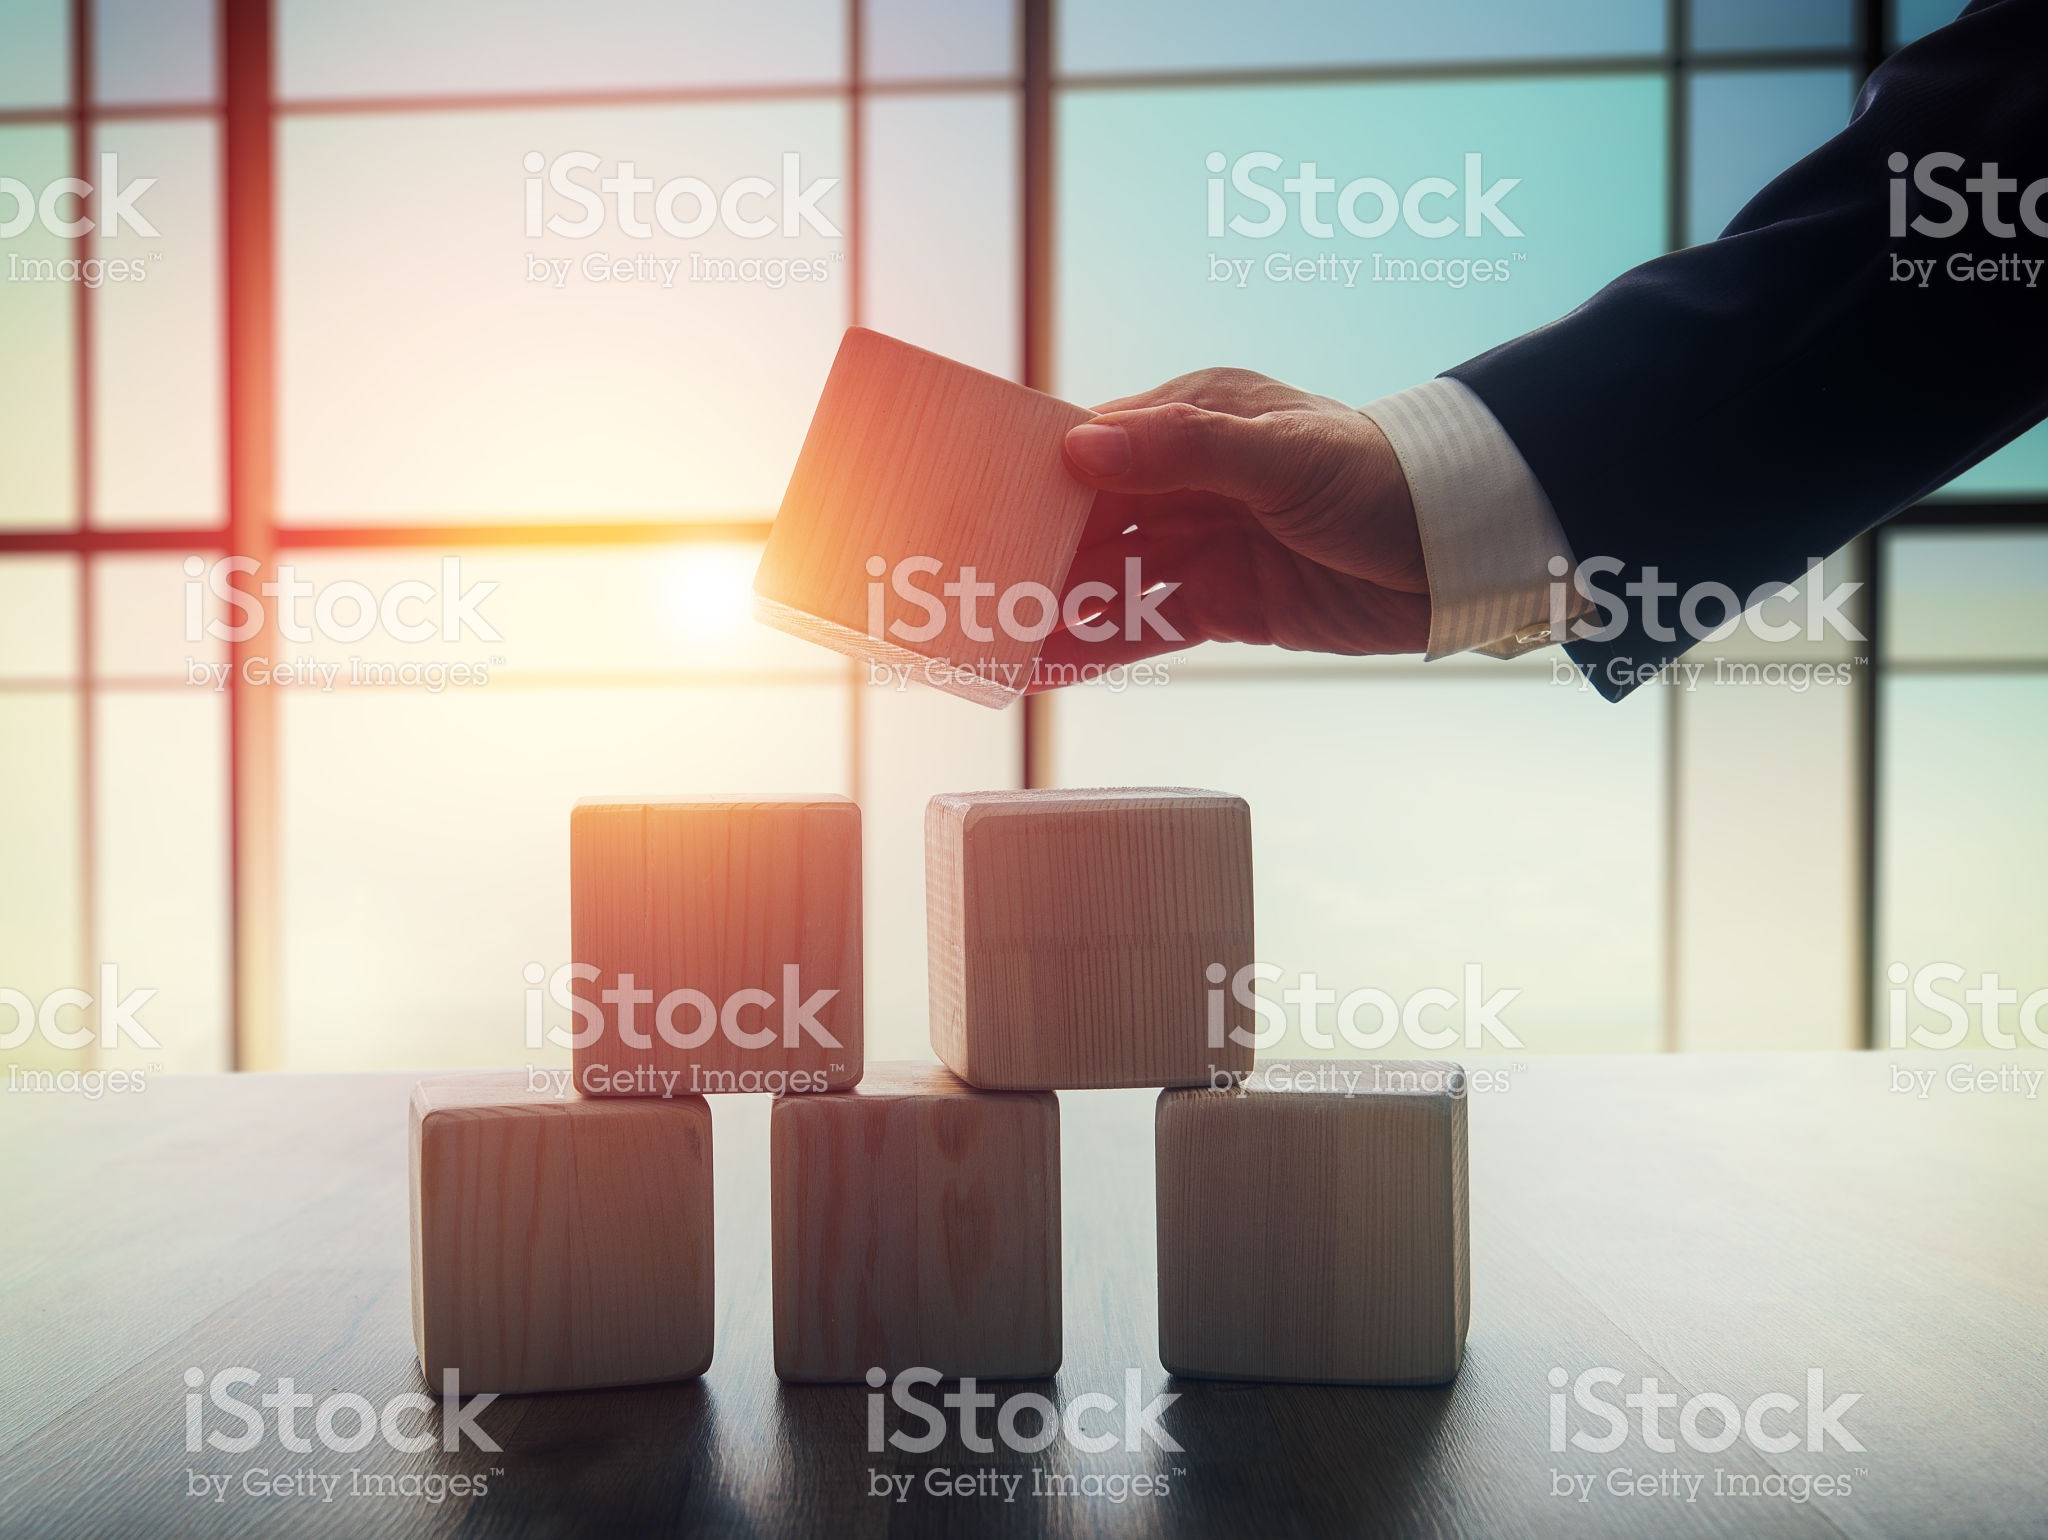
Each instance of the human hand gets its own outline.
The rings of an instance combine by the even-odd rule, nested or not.
[[[1243,369],[1208,369],[1101,407],[1095,420],[1068,431],[1064,457],[1070,474],[1098,491],[1065,587],[1105,582],[1121,596],[1128,558],[1139,558],[1144,585],[1179,584],[1155,609],[1183,639],[1125,632],[1092,642],[1063,627],[1046,637],[1036,690],[1073,680],[1077,668],[1113,666],[1214,639],[1352,655],[1425,650],[1431,604],[1414,512],[1399,460],[1377,424],[1355,409]],[[1082,610],[1082,628],[1123,619],[1114,600]]]

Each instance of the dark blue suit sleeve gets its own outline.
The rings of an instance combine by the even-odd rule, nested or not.
[[[1570,315],[1449,371],[1482,399],[1511,437],[1549,496],[1577,559],[1611,558],[1621,570],[1593,581],[1614,594],[1649,575],[1678,589],[1716,582],[1745,600],[1763,584],[1797,579],[1808,563],[1921,498],[2048,415],[2048,4],[2048,0],[1978,0],[1955,22],[1898,53],[1868,80],[1846,130],[1770,183],[1715,241],[1666,256],[1623,275]],[[1667,597],[1654,617],[1634,598],[1616,635],[1571,641],[1567,650],[1610,700],[1628,693],[1637,671],[1675,658],[1693,643]],[[1990,162],[2004,185],[1995,195],[1964,188]],[[1704,631],[1724,617],[1712,597],[1696,611]],[[1946,152],[1962,163],[1921,164]]]

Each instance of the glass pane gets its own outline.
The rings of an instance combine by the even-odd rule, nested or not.
[[[1962,9],[1961,0],[1893,0],[1893,41],[1897,47],[1912,42],[1954,19]]]
[[[1848,69],[1695,73],[1692,78],[1690,105],[1691,174],[1688,209],[1689,241],[1696,243],[1716,237],[1755,194],[1790,166],[1843,129],[1855,94],[1856,75]]]
[[[753,622],[751,585],[760,546],[718,543],[616,550],[296,551],[285,553],[275,580],[299,585],[289,608],[266,604],[265,629],[250,649],[274,660],[306,659],[342,667],[336,686],[411,666],[397,687],[432,685],[414,672],[438,664],[441,688],[458,691],[505,684],[642,682],[686,675],[840,683],[850,676],[847,661],[823,649]],[[259,579],[238,576],[236,586],[253,590]],[[459,678],[449,671],[459,663],[469,670]]]
[[[2041,793],[2041,766],[2048,757],[2048,674],[2022,676],[1913,675],[1892,677],[1886,682],[1882,720],[1882,945],[1879,956],[1879,1044],[1915,1046],[1891,1041],[1892,1007],[1903,1008],[1907,1034],[1917,1029],[1937,1038],[1917,1044],[1980,1050],[2001,1045],[1982,1031],[1984,1005],[1964,1003],[1965,992],[1993,988],[2016,991],[2021,1000],[2000,1005],[1993,1027],[2024,1046],[2016,1024],[2026,997],[2048,989],[2048,903],[2040,876],[2048,867],[2048,820]],[[1922,1001],[1922,991],[1948,998],[1967,1013],[1965,1032],[1944,1043],[1952,1022]],[[2036,1031],[2048,1033],[2048,996],[2034,1001]],[[1930,971],[1946,964],[1949,977]]]
[[[2048,495],[2048,422],[2036,426],[1949,483],[1935,496],[1946,497],[1952,494],[1980,496]]]
[[[1658,53],[1666,46],[1666,8],[1662,0],[1444,0],[1421,6],[1402,0],[1286,0],[1253,8],[1217,0],[1076,0],[1057,9],[1059,66],[1066,73],[1220,70],[1441,60],[1506,59]]]
[[[1826,557],[1816,585],[1804,578],[1756,606],[1728,637],[1702,639],[1679,660],[1681,690],[1673,690],[1680,804],[1676,1042],[1685,1049],[1834,1048],[1862,1045],[1862,1027],[1854,1013],[1861,919],[1856,854],[1859,839],[1857,712],[1869,681],[1868,596],[1861,546],[1853,545]]]
[[[1479,967],[1480,1005],[1504,988],[1520,990],[1498,1017],[1529,1052],[1654,1049],[1659,1041],[1663,691],[1648,690],[1616,709],[1589,693],[1548,687],[1544,667],[1523,665],[1492,678],[1252,679],[1210,682],[1185,673],[1166,686],[1080,687],[1055,696],[1052,746],[1061,785],[1191,784],[1243,795],[1251,805],[1256,871],[1257,957],[1284,970],[1286,989],[1305,971],[1340,994],[1371,986],[1404,1003],[1426,988],[1469,999],[1468,964]],[[1575,808],[1570,833],[1530,809]],[[1287,1038],[1272,1054],[1303,1051],[1292,1007]],[[1599,967],[1585,966],[1587,936],[1599,937]],[[1425,1034],[1442,1018],[1432,1009],[1418,1019]],[[1357,1025],[1369,1033],[1376,1017],[1366,1010]],[[1398,1035],[1392,1048],[1423,1051]]]
[[[1691,0],[1691,46],[1698,51],[1736,51],[1805,48],[1851,48],[1855,41],[1855,18],[1851,0]]]
[[[1310,87],[1066,92],[1060,106],[1059,393],[1086,403],[1123,395],[1205,365],[1238,364],[1356,403],[1408,386],[1569,310],[1618,273],[1664,250],[1665,85],[1651,76]],[[1220,235],[1205,236],[1211,196]],[[1286,181],[1315,182],[1320,188],[1288,193]]]
[[[1007,77],[1017,72],[1017,19],[1013,0],[867,0],[864,11],[864,72],[873,81]]]
[[[116,155],[122,183],[149,176],[157,183],[133,202],[158,235],[124,229],[97,242],[110,281],[94,293],[94,520],[105,527],[216,526],[224,516],[223,462],[224,446],[218,130],[210,120],[102,124],[95,137],[99,153]]]
[[[158,1046],[152,1049],[123,1039],[117,1051],[101,1053],[100,1063],[188,1073],[225,1070],[230,1060],[230,925],[227,819],[227,697],[204,690],[105,691],[96,698],[97,937],[100,962],[116,965],[122,998],[140,987],[157,991],[135,1014]]]
[[[226,658],[226,644],[209,631],[210,622],[229,624],[240,617],[212,593],[211,565],[221,559],[217,554],[127,553],[94,556],[92,563],[95,675],[102,680],[175,680],[210,689],[225,682],[206,670]],[[247,577],[234,577],[236,587],[252,587]]]
[[[114,104],[207,102],[215,97],[217,49],[215,0],[93,0],[94,92],[99,102]]]
[[[844,73],[845,0],[759,0],[745,5],[679,5],[670,0],[522,0],[490,5],[471,0],[362,0],[340,7],[327,0],[278,0],[278,77],[283,98],[616,90],[721,85],[836,81]]]
[[[1817,591],[1804,575],[1744,613],[1732,635],[1704,637],[1687,650],[1681,661],[1694,688],[1718,683],[1775,685],[1784,680],[1839,684],[1853,681],[1855,672],[1870,662],[1868,592],[1860,548],[1853,544],[1824,558]],[[1823,665],[1832,665],[1823,674],[1813,672]]]
[[[38,1005],[55,989],[90,987],[82,951],[79,821],[78,698],[74,691],[22,692],[0,689],[0,742],[10,750],[0,757],[0,920],[0,987],[19,991]],[[90,1051],[59,1049],[34,1032],[22,1045],[0,1051],[0,1064],[82,1069],[91,1066]],[[12,1032],[18,1022],[0,1006],[0,1033]],[[62,1031],[77,1025],[75,1014],[66,1010],[59,1024]]]
[[[281,129],[281,507],[285,522],[448,522],[468,520],[768,516],[776,507],[850,309],[844,271],[844,111],[840,104],[774,102],[677,107],[287,118]],[[672,194],[628,198],[633,235],[612,198],[588,233],[564,235],[586,211],[548,186],[557,171],[595,201],[598,181],[622,177],[621,164]],[[529,193],[552,230],[525,239],[522,212]],[[701,206],[688,180],[699,179],[730,215]],[[601,170],[575,170],[577,152],[598,157]],[[401,257],[390,244],[392,229],[406,231]]]
[[[1901,530],[1887,538],[1885,641],[1887,661],[1904,662],[2048,660],[2048,530],[2006,531]]]
[[[867,104],[864,283],[864,318],[870,326],[988,371],[1014,378],[1020,370],[1017,96],[1005,93],[870,99]]]
[[[310,664],[281,674],[284,796],[286,1057],[294,1068],[516,1062],[525,1055],[523,966],[567,962],[567,811],[577,796],[632,790],[848,790],[850,672],[844,660],[752,622],[750,582],[760,548],[748,544],[614,550],[300,551],[289,554],[299,594],[288,613],[269,612],[258,656]],[[453,643],[439,634],[450,604],[466,616]]]
[[[7,280],[0,287],[0,409],[0,463],[7,471],[0,483],[0,529],[67,527],[75,523],[76,476],[74,439],[76,243],[52,233],[35,214],[46,186],[71,174],[69,131],[55,126],[0,126],[0,196],[0,261],[5,261]],[[74,200],[58,200],[57,211],[65,221],[78,218]]]
[[[0,558],[0,680],[75,681],[79,673],[78,559],[62,554],[28,554]]]
[[[1356,657],[1255,645],[1205,642],[1190,650],[1155,658],[1153,670],[1163,676],[1155,684],[1184,678],[1206,682],[1239,679],[1292,678],[1368,682],[1443,683],[1454,678],[1470,678],[1496,684],[1507,678],[1541,675],[1556,684],[1580,688],[1584,678],[1560,650],[1544,649],[1505,661],[1469,651],[1425,664],[1417,653]],[[1128,688],[1140,687],[1139,681],[1131,681]]]
[[[866,1052],[870,1059],[932,1059],[928,1027],[928,964],[925,898],[924,817],[929,798],[943,791],[1014,788],[1020,784],[1022,709],[992,711],[913,683],[869,686],[860,691],[866,963]]]
[[[71,64],[68,5],[65,0],[0,0],[0,109],[27,109],[62,106],[68,103]]]
[[[731,790],[845,792],[848,788],[848,687],[844,684],[528,687],[496,679],[486,688],[444,692],[369,687],[287,690],[281,704],[283,884],[283,1058],[288,1069],[409,1068],[456,1064],[567,1063],[565,1050],[525,1046],[523,969],[533,961],[550,970],[569,960],[568,814],[576,797],[603,793]],[[548,1024],[567,1019],[550,1004]]]
[[[1856,854],[1858,839],[1856,670],[1808,667],[1733,682],[1708,670],[1676,700],[1681,711],[1679,957],[1679,1046],[1686,1049],[1817,1049],[1861,1047],[1864,1035],[1854,1010],[1861,921]]]

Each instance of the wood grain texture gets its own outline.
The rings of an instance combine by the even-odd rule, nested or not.
[[[573,1051],[577,1087],[589,1095],[644,1094],[661,1085],[687,1093],[843,1089],[860,1080],[863,1051],[863,947],[860,809],[846,796],[587,798],[571,814],[572,954],[599,974],[575,983],[575,995],[603,1012],[603,1030]],[[648,997],[635,1006],[630,1038],[621,1030],[619,1002],[604,1002],[626,974]],[[732,1008],[730,1001],[748,989],[774,998]],[[831,992],[806,1021],[798,1009],[821,991]]]
[[[1160,1361],[1175,1375],[1311,1383],[1416,1385],[1449,1382],[1461,1363],[1471,1308],[1464,1073],[1454,1064],[1410,1061],[1271,1061],[1232,1090],[1163,1091],[1156,1111]]]
[[[1041,643],[1024,635],[1042,619],[1036,603],[1019,601],[1014,629],[994,623],[996,599],[981,600],[977,620],[987,637],[969,635],[957,604],[948,600],[944,626],[929,638],[905,637],[893,627],[923,628],[928,612],[896,594],[884,576],[879,635],[870,608],[870,558],[881,557],[887,573],[910,557],[935,559],[941,571],[915,577],[917,586],[936,596],[968,567],[999,596],[1019,584],[1036,584],[1059,595],[1094,494],[1065,473],[1060,448],[1066,430],[1094,414],[867,329],[851,328],[843,338],[754,580],[759,619],[849,655],[913,667],[922,681],[989,706],[1005,706],[1028,685]]]
[[[948,1377],[1041,1378],[1057,1372],[1062,1356],[1059,1104],[1050,1094],[976,1092],[937,1064],[875,1064],[851,1093],[780,1099],[773,1110],[771,1140],[776,1374],[786,1381],[858,1381],[872,1368],[929,1367]]]
[[[926,827],[931,1036],[936,1054],[969,1084],[996,1090],[1206,1085],[1213,1074],[1250,1070],[1254,1051],[1231,1032],[1249,1032],[1250,1012],[1231,996],[1227,981],[1253,959],[1253,887],[1249,808],[1241,798],[1181,787],[944,794],[928,803]],[[1225,982],[1213,999],[1210,969],[1219,965]]]
[[[708,1368],[713,1346],[712,1149],[708,1108],[702,1097],[562,1100],[530,1090],[524,1070],[424,1079],[412,1094],[410,1120],[414,1344],[429,1384],[440,1385],[444,1368],[457,1368],[465,1389],[506,1392],[585,1388],[692,1377]]]
[[[1066,1354],[1058,1376],[1033,1386],[1063,1409],[1142,1370],[1143,1394],[1179,1393],[1160,1419],[1184,1450],[968,1450],[953,1425],[936,1449],[868,1451],[866,1385],[788,1385],[774,1377],[767,1098],[715,1097],[718,1346],[705,1377],[633,1388],[500,1397],[479,1418],[502,1451],[282,1450],[273,1433],[248,1452],[185,1448],[183,1373],[243,1364],[306,1390],[387,1399],[429,1389],[413,1351],[407,1269],[407,1111],[412,1075],[152,1076],[143,1096],[8,1095],[0,1104],[0,1345],[0,1536],[25,1540],[632,1536],[1064,1537],[1640,1540],[1641,1536],[1911,1540],[2048,1539],[2039,1446],[2048,1405],[2039,1341],[2048,1312],[2048,1186],[2039,1179],[2044,1094],[1895,1093],[1891,1064],[2048,1067],[2048,1053],[1534,1056],[1470,1105],[1473,1309],[1466,1363],[1449,1386],[1381,1388],[1164,1378],[1156,1354],[1154,1092],[1067,1093],[1061,1099]],[[1548,1370],[1597,1365],[1685,1397],[1804,1392],[1807,1366],[1824,1366],[1829,1390],[1863,1394],[1845,1418],[1869,1452],[1646,1451],[1639,1435],[1611,1454],[1547,1447]],[[370,1477],[487,1477],[488,1495],[440,1501],[349,1498],[350,1471]],[[1739,1476],[1852,1475],[1850,1487],[1800,1503],[1714,1494],[1716,1470]],[[1031,1499],[1033,1480],[1169,1477],[1159,1497]],[[1698,1502],[1611,1493],[1605,1478],[1618,1468],[1702,1477]],[[337,1500],[279,1500],[243,1490],[255,1471],[338,1477]],[[926,1480],[993,1467],[1023,1480],[1020,1498],[933,1496]],[[871,1473],[910,1479],[904,1503],[870,1497]],[[189,1498],[188,1474],[225,1481],[224,1502]],[[1553,1472],[1587,1484],[1587,1501],[1553,1496]],[[209,1407],[208,1431],[239,1432],[234,1416]],[[1572,1429],[1603,1430],[1574,1407]],[[888,1428],[920,1431],[890,1407]]]

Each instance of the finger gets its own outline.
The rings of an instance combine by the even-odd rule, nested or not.
[[[1210,367],[1182,375],[1146,391],[1100,404],[1093,409],[1098,416],[1156,406],[1177,401],[1242,417],[1252,417],[1302,403],[1303,393],[1271,377],[1249,370],[1231,367]]]
[[[1211,409],[1220,409],[1220,403],[1213,399],[1214,391],[1208,387],[1205,370],[1176,377],[1148,390],[1098,404],[1092,409],[1097,416],[1152,407],[1172,401],[1185,401]]]
[[[1302,471],[1304,442],[1294,418],[1283,415],[1248,418],[1208,411],[1181,401],[1111,415],[1069,429],[1063,445],[1068,471],[1081,481],[1105,491],[1146,494],[1191,490],[1221,494],[1256,509],[1285,506]]]
[[[1257,609],[1247,588],[1247,575],[1260,563],[1247,560],[1233,531],[1222,538],[1196,528],[1179,528],[1165,534],[1135,533],[1080,555],[1072,566],[1061,602],[1063,624],[1046,638],[1044,655],[1060,662],[1089,663],[1096,678],[1104,667],[1188,648],[1208,639],[1265,640],[1264,628],[1253,623],[1253,634],[1246,634],[1248,612]]]
[[[1108,659],[1129,649],[1102,650],[1111,640],[1144,636],[1141,612],[1158,615],[1190,645],[1201,640],[1275,644],[1294,649],[1350,655],[1419,650],[1427,642],[1428,596],[1402,593],[1305,561],[1243,516],[1232,519],[1189,517],[1141,530],[1076,556],[1064,589],[1061,612],[1087,656]],[[1147,596],[1134,612],[1132,595]],[[1055,656],[1067,656],[1064,640]]]
[[[1186,490],[1158,495],[1139,495],[1103,492],[1097,494],[1076,549],[1085,550],[1138,528],[1157,530],[1199,525],[1205,528],[1241,527],[1248,530],[1263,530],[1263,525],[1243,504],[1213,493]]]
[[[1085,550],[1104,541],[1114,539],[1138,522],[1140,500],[1124,493],[1097,492],[1084,525],[1077,549]]]
[[[1187,578],[1212,565],[1213,544],[1179,532],[1163,537],[1137,532],[1076,555],[1061,591],[1061,622],[1043,643],[1055,659],[1105,665],[1192,646],[1209,634],[1199,621],[1196,593],[1219,580],[1213,572],[1190,588]]]
[[[1148,587],[1164,562],[1198,568],[1218,579],[1243,581],[1254,559],[1264,559],[1266,547],[1280,560],[1292,560],[1284,548],[1244,510],[1226,505],[1220,508],[1185,509],[1140,516],[1141,522],[1100,541],[1082,546],[1071,561],[1062,587],[1063,598],[1084,583],[1107,583],[1120,592],[1129,578],[1128,561],[1139,560],[1144,582]]]
[[[1047,638],[1025,692],[1029,695],[1101,679],[1106,671],[1158,656],[1184,652],[1201,638],[1172,641],[1149,634],[1136,641],[1125,641],[1121,636],[1101,643],[1086,643],[1066,632],[1056,632]]]
[[[1207,634],[1206,616],[1216,609],[1213,592],[1243,587],[1258,568],[1272,563],[1291,564],[1295,559],[1241,509],[1201,510],[1149,518],[1142,525],[1076,552],[1061,586],[1062,628],[1096,629],[1104,618],[1123,619],[1128,594],[1146,594],[1163,581],[1191,590],[1177,598],[1161,613],[1180,614],[1198,597],[1194,619]]]

